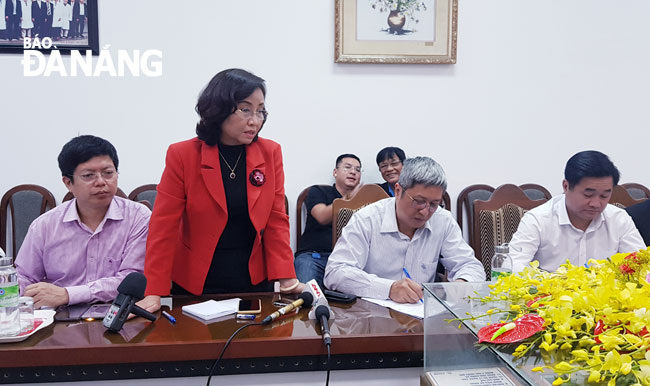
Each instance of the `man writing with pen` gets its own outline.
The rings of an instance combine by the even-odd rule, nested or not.
[[[376,202],[358,211],[346,226],[329,259],[325,270],[324,283],[328,288],[364,297],[388,299],[401,303],[417,303],[423,296],[423,289],[419,283],[434,282],[439,260],[446,269],[449,281],[483,281],[485,277],[483,266],[475,257],[473,251],[463,238],[459,227],[448,211],[438,208],[447,184],[445,173],[440,165],[429,157],[417,157],[404,161],[399,181],[395,186],[395,197]]]

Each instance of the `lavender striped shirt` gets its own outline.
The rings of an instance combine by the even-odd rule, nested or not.
[[[117,294],[117,286],[128,273],[135,271],[143,272],[146,240],[151,211],[142,204],[118,197],[114,197],[103,220],[94,232],[80,221],[76,206],[76,199],[70,200],[43,214],[32,223],[16,258],[16,264],[21,295],[27,285],[39,282],[47,282],[65,288],[69,295],[69,304],[100,301],[105,302],[113,300]]]

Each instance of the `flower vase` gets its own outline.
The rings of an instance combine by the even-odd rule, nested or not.
[[[406,16],[402,13],[397,10],[390,11],[387,21],[389,27],[389,33],[396,34],[400,35],[404,33],[403,28],[406,22]]]

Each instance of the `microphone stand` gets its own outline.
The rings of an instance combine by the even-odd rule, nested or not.
[[[326,386],[329,385],[330,372],[331,368],[331,337],[329,325],[330,311],[329,306],[321,304],[317,306],[315,310],[315,314],[321,325],[321,329],[323,334],[323,340],[326,346],[328,358],[327,359],[327,371]]]

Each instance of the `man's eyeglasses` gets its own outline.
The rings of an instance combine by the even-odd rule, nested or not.
[[[436,211],[440,204],[435,202],[430,202],[425,200],[417,199],[414,198],[405,191],[403,192],[412,200],[411,204],[414,209],[421,210],[428,208],[428,209],[430,213],[434,213]]]
[[[77,176],[80,180],[84,182],[89,183],[96,181],[99,176],[106,181],[111,181],[117,177],[118,173],[117,171],[112,169],[108,169],[100,172],[85,172]]]
[[[387,170],[389,166],[393,168],[395,168],[399,166],[399,165],[403,163],[400,161],[390,161],[392,162],[380,163],[379,166],[379,170],[381,171],[383,171]]]
[[[348,164],[345,164],[341,166],[340,165],[339,169],[343,169],[344,171],[349,172],[353,170],[358,173],[361,173],[362,171],[361,167],[356,167],[352,165]]]
[[[244,119],[250,119],[254,117],[260,120],[265,121],[268,117],[269,114],[267,110],[264,109],[255,111],[249,108],[245,107],[243,108],[238,108],[235,110],[235,114]]]

